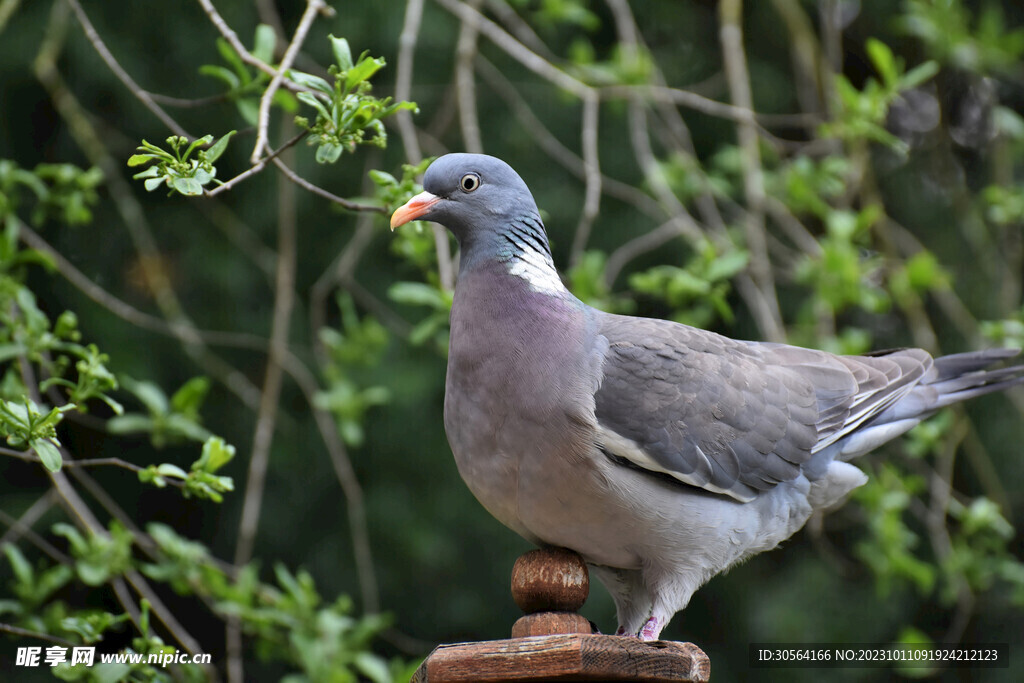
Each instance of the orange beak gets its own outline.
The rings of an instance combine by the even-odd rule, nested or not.
[[[408,222],[419,218],[428,212],[432,206],[441,200],[441,198],[429,192],[424,191],[413,197],[405,204],[397,209],[392,216],[390,222],[391,230]]]

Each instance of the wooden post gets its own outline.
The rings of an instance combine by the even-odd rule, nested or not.
[[[447,683],[462,682],[519,683],[549,681],[637,681],[645,683],[704,682],[710,679],[710,663],[705,653],[694,644],[666,641],[643,642],[634,637],[595,634],[591,623],[576,612],[584,604],[589,592],[589,577],[586,565],[577,553],[561,548],[545,548],[528,552],[516,560],[512,575],[512,592],[515,602],[526,614],[512,625],[512,639],[440,645],[427,657],[412,679],[412,683]]]

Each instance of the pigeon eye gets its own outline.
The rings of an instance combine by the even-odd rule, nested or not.
[[[460,180],[460,187],[465,192],[473,192],[480,186],[481,182],[479,175],[475,173],[466,173]]]

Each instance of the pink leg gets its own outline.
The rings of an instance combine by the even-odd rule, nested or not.
[[[665,624],[660,622],[658,618],[654,616],[650,616],[644,624],[639,633],[639,639],[643,641],[653,641],[658,640],[661,631]]]

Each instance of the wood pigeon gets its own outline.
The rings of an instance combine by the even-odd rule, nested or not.
[[[609,314],[585,305],[565,288],[556,269],[535,201],[523,180],[502,160],[485,155],[451,154],[436,159],[425,174],[423,191],[393,213],[391,229],[415,219],[433,221],[448,227],[460,244],[461,256],[453,306],[443,422],[460,474],[476,498],[500,521],[533,543],[571,548],[581,554],[613,595],[621,633],[652,641],[705,581],[748,557],[773,548],[799,530],[815,511],[831,508],[868,477],[849,461],[902,434],[944,406],[1024,382],[1024,365],[985,371],[986,367],[1017,354],[1018,350],[994,349],[933,358],[922,349],[899,349],[862,356],[844,356],[777,343],[739,341],[674,322]]]

